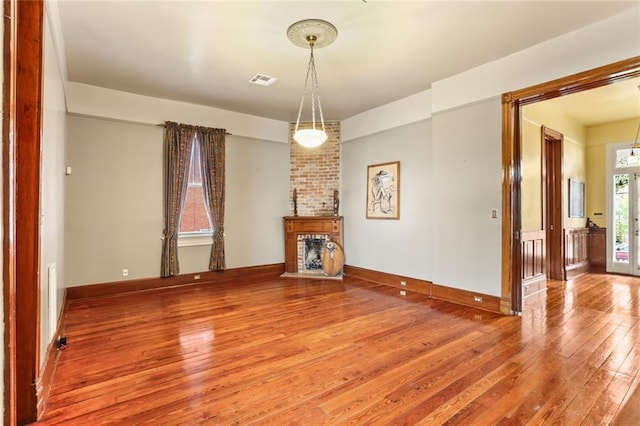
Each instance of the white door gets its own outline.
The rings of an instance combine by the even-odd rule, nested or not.
[[[607,198],[608,202],[607,239],[607,272],[635,275],[640,275],[640,205],[638,201],[640,197],[640,151],[632,153],[628,142],[621,144],[609,144],[607,152]]]

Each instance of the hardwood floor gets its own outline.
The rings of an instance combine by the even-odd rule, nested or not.
[[[508,317],[431,299],[419,294],[399,295],[399,290],[347,277],[343,280],[266,279],[191,286],[69,302],[67,320],[68,347],[61,355],[41,425],[150,424],[159,425],[206,424],[478,424],[605,424],[610,422],[640,382],[640,279],[607,275],[585,275],[567,283],[550,281],[548,295],[530,303],[522,317]]]

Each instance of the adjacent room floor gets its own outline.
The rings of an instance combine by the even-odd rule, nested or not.
[[[640,279],[628,277],[588,274],[568,282],[549,282],[548,295],[529,302],[523,317],[509,317],[435,300],[414,292],[403,298],[396,289],[347,277],[344,281],[271,278],[197,285],[69,302],[65,330],[69,345],[61,354],[42,425],[135,424],[173,425],[214,424],[503,424],[580,423],[599,424],[609,423],[640,383]]]

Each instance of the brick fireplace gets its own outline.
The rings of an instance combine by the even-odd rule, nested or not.
[[[343,248],[343,218],[339,216],[286,216],[284,220],[285,242],[285,276],[303,276],[324,275],[321,262],[322,250],[327,241],[333,241]]]

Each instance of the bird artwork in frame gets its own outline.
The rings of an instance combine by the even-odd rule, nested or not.
[[[367,196],[366,219],[393,219],[398,220],[400,216],[400,161],[369,165],[367,171]]]

